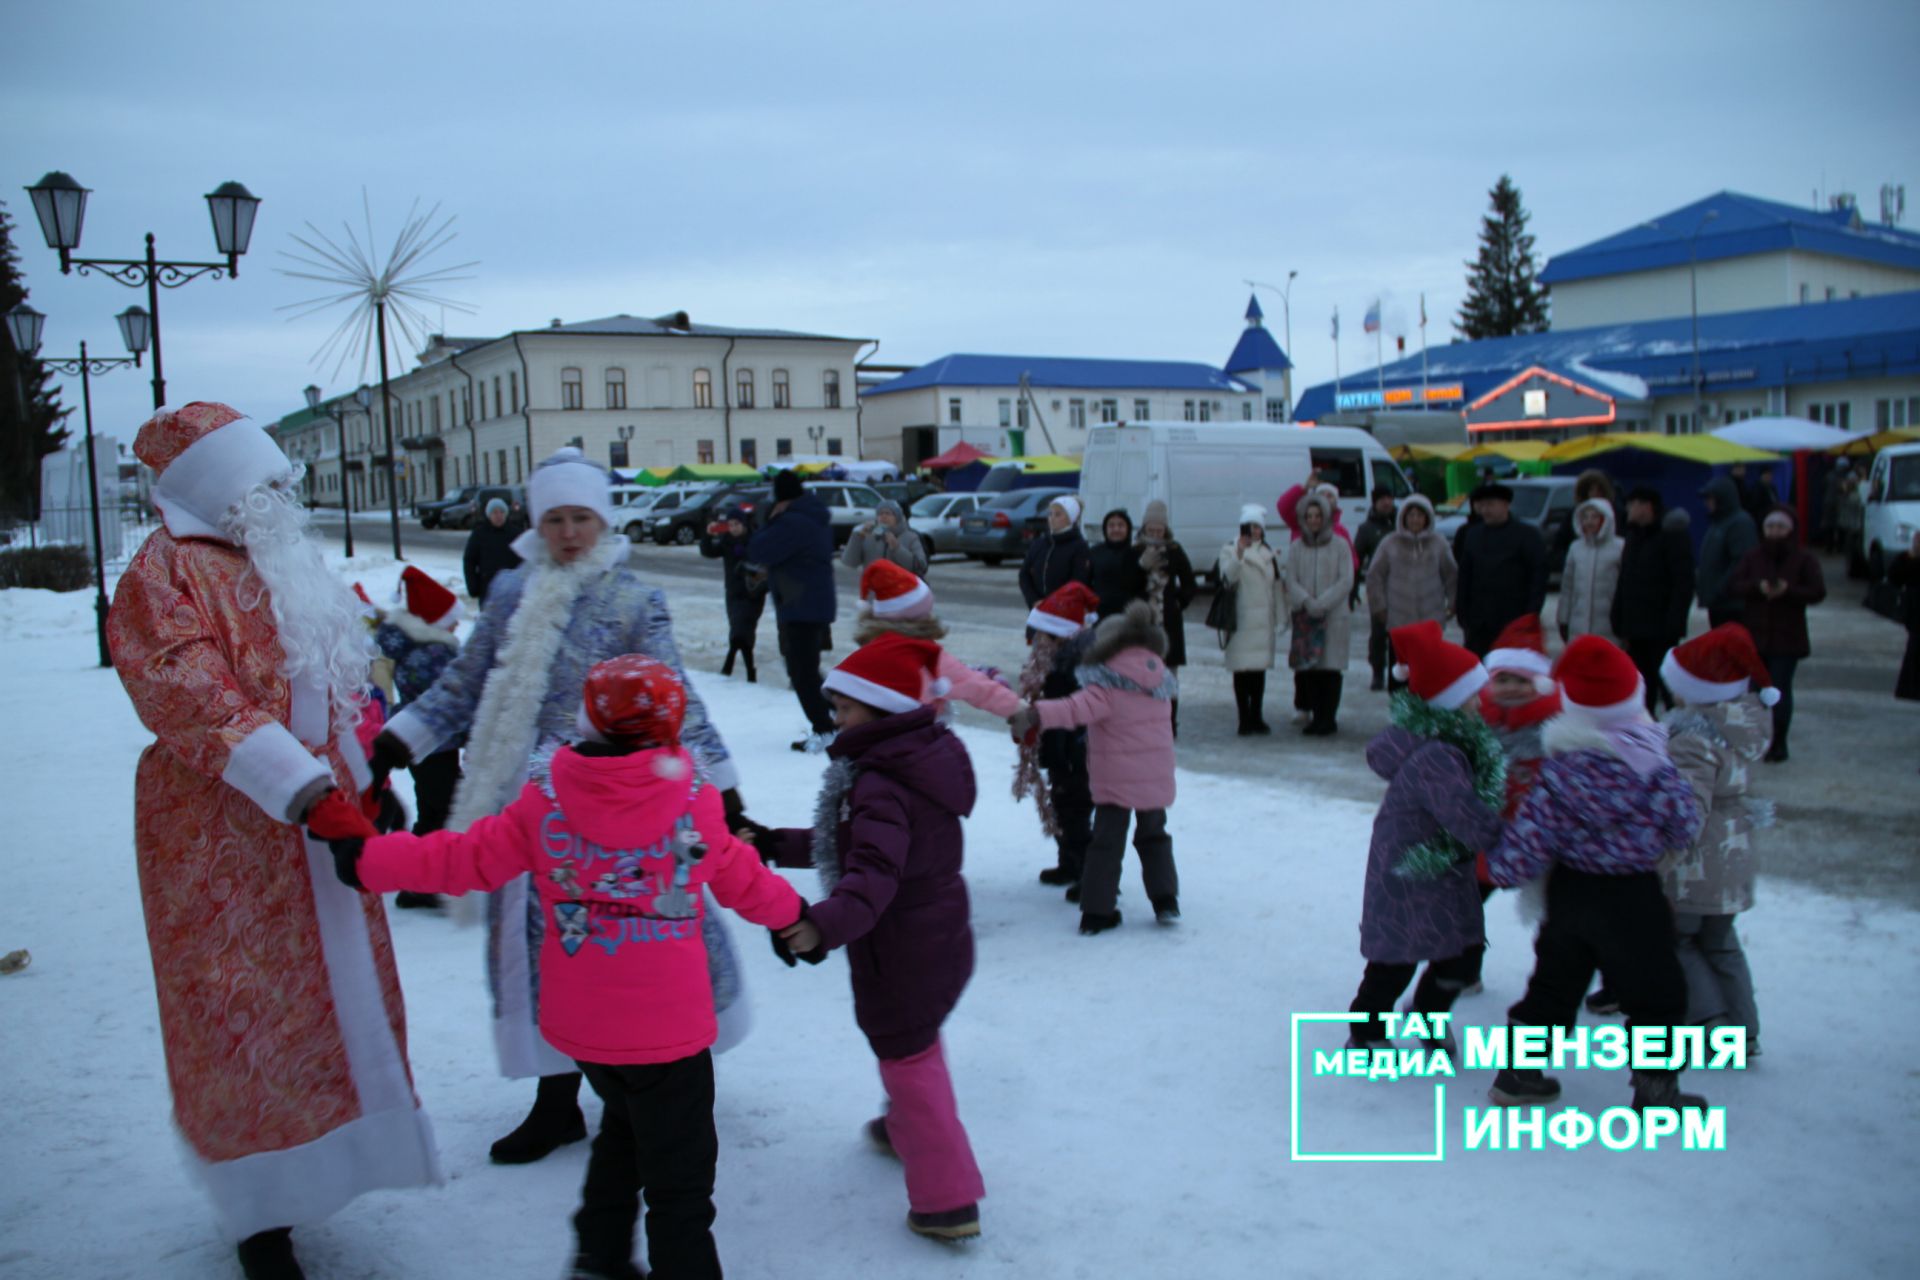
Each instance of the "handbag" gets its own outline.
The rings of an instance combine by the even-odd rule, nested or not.
[[[1312,619],[1304,608],[1293,613],[1289,658],[1289,666],[1293,671],[1316,668],[1325,656],[1328,628],[1326,618]]]
[[[1222,585],[1210,603],[1204,624],[1217,632],[1220,645],[1225,648],[1237,626],[1237,609],[1238,594],[1237,585]]]

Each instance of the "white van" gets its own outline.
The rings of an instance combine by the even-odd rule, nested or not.
[[[1869,472],[1865,494],[1862,546],[1871,582],[1882,582],[1887,566],[1897,554],[1910,550],[1916,529],[1920,529],[1920,444],[1890,446],[1877,455]]]
[[[1344,527],[1353,532],[1365,520],[1374,487],[1388,487],[1399,500],[1415,491],[1385,448],[1369,433],[1359,429],[1268,424],[1200,424],[1184,422],[1136,422],[1092,427],[1082,462],[1080,488],[1085,536],[1095,545],[1101,540],[1100,522],[1105,512],[1124,507],[1138,524],[1148,501],[1159,499],[1168,505],[1170,528],[1186,548],[1197,572],[1209,573],[1218,548],[1236,538],[1241,507],[1253,503],[1266,513],[1270,544],[1282,546],[1288,537],[1275,509],[1279,496],[1317,470],[1338,485]]]

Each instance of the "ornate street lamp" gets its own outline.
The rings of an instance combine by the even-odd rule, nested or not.
[[[31,358],[38,358],[44,367],[67,376],[78,375],[82,383],[83,409],[96,594],[96,625],[99,665],[103,668],[111,666],[106,626],[109,605],[104,588],[103,532],[99,504],[99,487],[91,412],[90,377],[119,368],[140,366],[140,352],[128,343],[132,356],[116,358],[90,357],[84,340],[80,345],[78,358],[47,359],[37,355],[45,317],[22,302],[6,315],[6,324],[17,351]]]
[[[159,288],[177,288],[201,276],[237,278],[239,257],[247,253],[260,200],[237,182],[226,182],[206,196],[218,251],[226,257],[224,264],[158,260],[152,232],[145,235],[144,259],[82,259],[71,256],[80,244],[88,190],[67,174],[56,170],[28,188],[47,246],[59,252],[62,274],[98,272],[130,288],[146,287],[148,299],[144,322],[154,358],[152,385],[155,409],[166,403],[159,318]],[[121,316],[122,332],[130,350],[145,351],[145,342],[135,349],[129,327],[128,312]]]

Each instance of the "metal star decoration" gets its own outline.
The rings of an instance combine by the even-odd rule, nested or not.
[[[438,294],[439,287],[474,277],[460,274],[479,264],[473,261],[446,267],[429,267],[427,260],[455,240],[453,215],[441,219],[438,203],[421,215],[416,199],[384,262],[376,259],[377,246],[369,203],[363,189],[364,243],[360,232],[343,220],[339,241],[306,222],[306,235],[294,233],[289,236],[304,252],[280,251],[280,255],[303,269],[276,268],[282,275],[332,286],[338,291],[277,308],[297,313],[288,318],[295,321],[345,304],[352,308],[314,356],[317,365],[336,355],[335,379],[357,350],[362,381],[376,352],[378,314],[383,308],[396,345],[407,344],[418,351],[431,330],[422,304],[473,314],[476,308]]]

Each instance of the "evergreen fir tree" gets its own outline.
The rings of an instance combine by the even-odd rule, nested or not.
[[[0,520],[34,519],[38,508],[40,459],[60,449],[72,433],[58,424],[72,411],[59,405],[58,392],[48,390],[50,374],[41,362],[15,350],[5,326],[0,328],[0,387]],[[4,202],[0,200],[0,315],[10,311],[28,297],[18,266],[18,256],[12,241],[12,225]]]
[[[1545,331],[1548,327],[1547,288],[1537,283],[1533,254],[1534,238],[1525,231],[1529,217],[1521,202],[1521,193],[1505,173],[1490,193],[1492,213],[1483,218],[1477,262],[1470,264],[1469,291],[1456,320],[1456,329],[1469,340]]]

